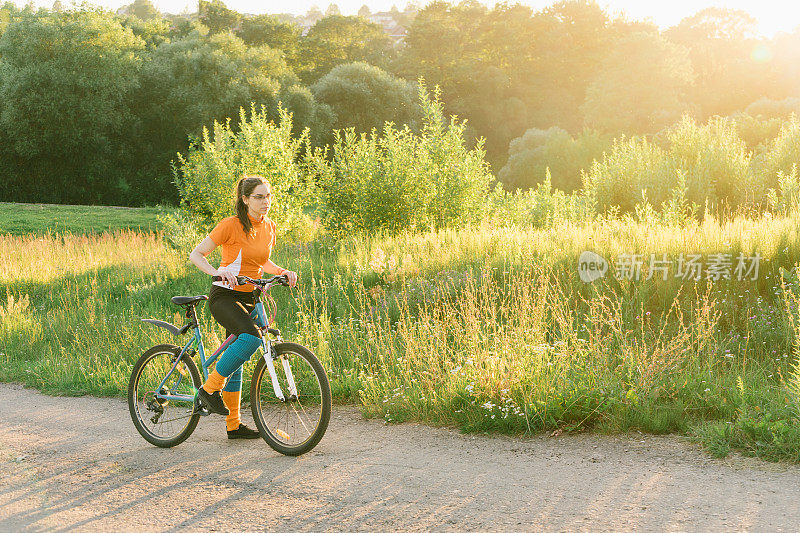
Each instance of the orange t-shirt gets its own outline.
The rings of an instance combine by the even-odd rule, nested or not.
[[[272,247],[275,243],[276,229],[275,223],[270,219],[265,217],[258,219],[249,218],[253,226],[249,235],[245,234],[241,223],[235,215],[221,220],[209,235],[216,245],[221,246],[222,259],[218,270],[224,270],[234,274],[246,276],[257,279],[261,277],[264,264],[269,260]],[[236,291],[252,291],[255,287],[251,284],[235,286]],[[213,285],[229,288],[225,282],[217,281]]]

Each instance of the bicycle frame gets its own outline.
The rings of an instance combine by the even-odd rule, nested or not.
[[[184,355],[189,354],[193,356],[195,352],[199,353],[204,380],[208,378],[208,369],[220,356],[227,347],[236,339],[236,335],[230,335],[212,355],[206,360],[204,346],[201,332],[192,308],[193,337],[184,345],[169,371],[159,384],[155,392],[155,396],[160,399],[180,401],[194,401],[194,396],[175,394],[161,394],[160,392],[170,377],[176,370],[182,375],[178,380],[178,384],[188,374],[177,368]],[[279,384],[273,361],[275,357],[268,335],[269,324],[261,297],[265,292],[263,287],[257,286],[258,300],[255,305],[255,312],[258,319],[257,323],[262,325],[262,342],[263,356],[270,376],[275,396],[284,403],[286,399]],[[282,357],[282,365],[287,378],[290,397],[297,398],[297,390],[287,357]]]

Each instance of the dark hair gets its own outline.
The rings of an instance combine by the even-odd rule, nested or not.
[[[263,184],[269,187],[269,183],[263,176],[255,175],[241,177],[236,186],[236,195],[235,208],[236,214],[241,224],[246,235],[249,235],[252,228],[252,223],[248,215],[248,207],[243,200],[243,196],[249,196],[256,187]]]

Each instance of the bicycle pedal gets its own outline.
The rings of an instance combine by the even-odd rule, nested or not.
[[[209,416],[211,413],[206,407],[199,402],[195,401],[195,413],[199,414],[201,416]]]

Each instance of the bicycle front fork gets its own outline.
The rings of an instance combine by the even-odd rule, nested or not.
[[[268,323],[262,302],[256,302],[256,310],[262,331],[262,346],[265,360],[272,384],[275,395],[280,401],[285,402],[287,401],[279,384],[274,363],[275,354],[273,353],[273,349],[268,337]],[[288,359],[284,354],[281,358],[282,365],[285,373],[289,390],[289,397],[288,401],[295,401],[298,397],[297,390]]]

